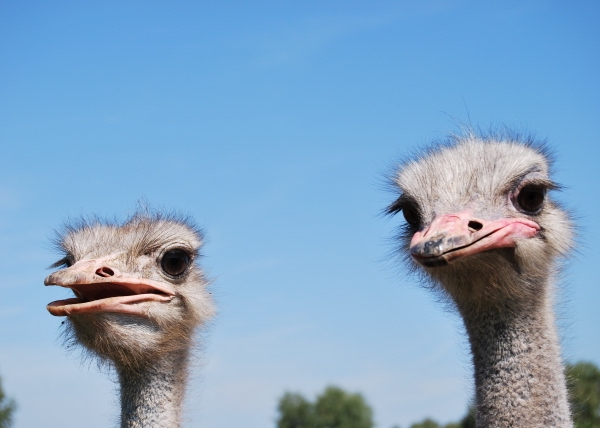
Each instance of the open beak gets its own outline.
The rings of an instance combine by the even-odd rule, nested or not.
[[[538,224],[530,220],[522,218],[503,218],[491,221],[474,218],[470,211],[448,214],[436,217],[426,229],[415,233],[410,243],[410,254],[415,261],[427,267],[434,267],[443,266],[455,260],[493,249],[511,247],[515,247],[518,240],[534,237],[541,228]]]
[[[81,260],[70,267],[53,273],[44,280],[45,285],[56,285],[72,289],[76,297],[52,302],[47,305],[48,312],[56,316],[68,316],[74,314],[96,312],[106,312],[145,316],[145,311],[137,303],[152,301],[168,302],[176,295],[175,291],[169,284],[148,279],[133,277],[121,274],[118,270],[107,265],[104,259],[93,259],[91,260]]]

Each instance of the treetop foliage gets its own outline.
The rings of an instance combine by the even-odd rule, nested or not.
[[[439,424],[435,421],[428,418],[423,421],[419,423],[412,424],[409,428],[476,428],[476,422],[475,416],[476,410],[474,405],[470,405],[468,409],[467,414],[458,422],[451,423],[444,425]]]
[[[337,387],[330,386],[312,403],[298,393],[287,393],[280,399],[278,407],[279,417],[277,423],[277,428],[374,428],[373,411],[361,395],[349,393]]]
[[[12,426],[13,418],[13,413],[16,408],[16,405],[13,399],[7,398],[2,387],[2,383],[0,378],[0,428],[8,428]]]
[[[573,365],[567,364],[565,368],[572,412],[576,428],[600,428],[600,370],[594,364],[587,362],[580,362]]]

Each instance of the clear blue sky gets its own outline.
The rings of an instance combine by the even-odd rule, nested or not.
[[[86,214],[126,217],[142,197],[154,206],[172,208],[191,214],[208,234],[203,263],[212,280],[220,314],[208,332],[187,402],[188,427],[251,428],[274,427],[277,399],[288,389],[313,397],[329,383],[363,393],[374,409],[378,428],[407,424],[429,416],[446,423],[463,415],[472,391],[470,361],[461,323],[410,277],[403,275],[388,255],[399,218],[385,219],[379,213],[394,197],[382,187],[381,178],[399,158],[469,122],[477,126],[504,124],[545,137],[556,152],[557,180],[567,187],[558,197],[573,211],[580,240],[562,282],[558,305],[565,358],[600,363],[600,264],[599,185],[600,181],[600,5],[595,1],[306,1],[302,2],[236,1],[0,1],[0,327],[0,372],[6,390],[19,401],[15,428],[106,428],[114,426],[118,409],[113,378],[64,350],[57,338],[60,320],[47,314],[45,303],[65,296],[65,291],[42,285],[55,256],[48,239],[65,218]]]

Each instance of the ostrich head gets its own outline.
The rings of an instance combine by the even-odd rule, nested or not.
[[[542,146],[529,139],[521,142],[518,137],[502,135],[481,138],[471,133],[464,136],[454,137],[447,143],[434,147],[421,156],[402,165],[393,180],[400,191],[400,197],[386,209],[390,214],[402,212],[407,223],[400,235],[401,253],[408,255],[408,263],[416,269],[421,269],[430,282],[441,287],[450,295],[461,310],[522,302],[541,293],[540,284],[545,283],[556,256],[565,253],[571,246],[571,228],[566,213],[552,201],[548,193],[558,187],[549,177],[550,162]]]
[[[65,256],[51,267],[62,268],[45,278],[45,284],[70,288],[76,296],[50,303],[47,308],[52,315],[67,317],[67,336],[101,358],[124,367],[140,367],[168,352],[181,350],[188,347],[196,327],[212,315],[212,305],[204,277],[196,262],[202,241],[200,232],[187,221],[171,216],[138,214],[121,224],[83,221],[78,225],[70,226],[59,236],[58,243]]]

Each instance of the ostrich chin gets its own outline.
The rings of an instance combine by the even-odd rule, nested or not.
[[[182,329],[183,310],[170,307],[172,303],[165,303],[140,303],[146,308],[140,309],[147,315],[143,316],[122,313],[100,312],[88,312],[73,314],[67,317],[67,321],[64,325],[64,335],[69,343],[81,345],[88,351],[100,358],[102,362],[122,367],[139,368],[145,367],[170,352],[176,352],[189,347],[189,342],[193,340],[193,329]]]

